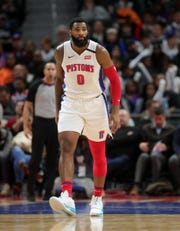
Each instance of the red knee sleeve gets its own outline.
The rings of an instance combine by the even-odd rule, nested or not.
[[[105,141],[97,142],[90,140],[89,141],[88,139],[91,152],[93,159],[93,175],[97,177],[105,177],[107,172],[107,164],[105,148],[106,148]]]

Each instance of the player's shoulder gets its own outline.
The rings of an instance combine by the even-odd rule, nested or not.
[[[64,50],[64,43],[63,43],[59,45],[55,48],[55,52],[56,52]]]
[[[69,40],[67,41],[66,41],[58,45],[55,50],[59,50],[64,49],[65,46],[70,45],[70,40]]]
[[[100,44],[97,44],[96,53],[98,55],[105,55],[106,54],[107,55],[108,53],[107,49]]]
[[[95,53],[97,54],[102,53],[107,51],[101,44],[95,41],[90,39],[89,42],[89,47],[87,48],[91,48],[89,49],[94,50]]]
[[[69,42],[70,44],[70,41],[66,41],[56,47],[55,50],[55,58],[59,60],[60,61],[64,55],[64,53],[65,45],[66,47]]]

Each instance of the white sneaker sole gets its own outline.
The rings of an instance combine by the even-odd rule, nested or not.
[[[90,216],[102,216],[103,214],[103,212],[99,211],[95,210],[97,211],[93,210],[95,211],[91,210],[90,212]]]
[[[49,199],[49,203],[52,209],[57,212],[60,213],[62,212],[66,214],[67,215],[71,216],[75,216],[76,214],[76,213],[67,208],[63,203],[61,203],[57,197],[52,197]]]

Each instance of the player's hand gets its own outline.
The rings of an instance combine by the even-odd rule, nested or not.
[[[109,122],[112,134],[113,133],[115,133],[120,127],[119,111],[119,106],[113,105],[112,108],[109,120]]]

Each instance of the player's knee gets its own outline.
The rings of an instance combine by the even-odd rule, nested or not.
[[[70,153],[74,151],[73,148],[74,145],[73,144],[69,139],[61,139],[60,142],[60,147],[61,153]]]
[[[94,174],[92,175],[99,177],[105,177],[107,173],[107,164],[105,160],[103,164],[103,162],[99,163],[94,163],[94,168],[93,169],[94,171],[93,172]]]

